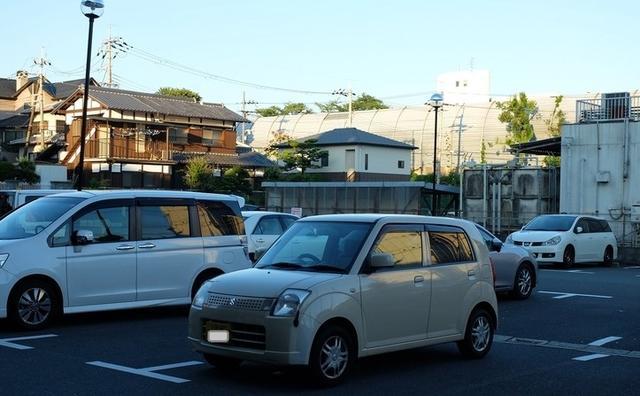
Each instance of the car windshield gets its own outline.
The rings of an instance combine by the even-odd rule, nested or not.
[[[42,231],[63,214],[83,200],[85,198],[63,197],[55,197],[46,197],[35,200],[16,209],[0,220],[0,239],[4,240],[11,239],[20,239],[34,236]]]
[[[530,221],[524,228],[524,230],[531,231],[566,231],[570,229],[574,222],[577,216],[539,216]]]
[[[276,269],[340,273],[345,273],[349,271],[371,228],[372,223],[312,221],[295,222],[277,241],[256,264],[256,268],[272,268]]]

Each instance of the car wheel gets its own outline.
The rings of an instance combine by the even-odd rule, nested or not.
[[[491,348],[495,331],[495,327],[492,316],[484,309],[480,308],[473,311],[468,321],[465,333],[465,338],[457,343],[459,350],[465,357],[478,359],[483,357],[488,353]]]
[[[224,371],[230,370],[238,368],[241,364],[242,360],[235,358],[228,357],[211,354],[205,353],[204,352],[203,356],[206,361],[211,365],[216,367],[218,369]]]
[[[564,251],[563,255],[563,259],[562,266],[565,268],[571,268],[573,265],[575,261],[575,252],[573,247],[572,246],[568,246]]]
[[[318,333],[314,341],[311,352],[309,364],[309,368],[313,376],[320,385],[328,386],[335,385],[344,380],[354,363],[356,354],[353,341],[351,336],[344,328],[337,326],[327,326]]]
[[[531,295],[533,288],[533,274],[530,265],[526,264],[521,264],[516,273],[513,287],[512,294],[516,299],[527,299]]]
[[[59,304],[56,295],[52,286],[47,282],[39,280],[32,280],[19,285],[11,294],[9,302],[9,316],[15,324],[24,329],[31,330],[35,330],[43,328],[50,324],[59,308]]]
[[[609,267],[613,265],[613,249],[611,246],[607,246],[604,253],[603,260],[603,265]]]

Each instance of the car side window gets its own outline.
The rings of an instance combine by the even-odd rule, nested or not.
[[[430,230],[429,233],[430,248],[431,264],[446,264],[473,261],[474,257],[473,251],[469,240],[466,234],[460,229],[452,227],[437,227],[442,229]]]
[[[279,235],[283,233],[283,229],[281,224],[279,220],[276,216],[266,216],[261,219],[256,226],[253,233],[257,235]]]
[[[489,250],[491,250],[494,238],[494,237],[487,232],[481,228],[477,227],[477,228],[486,244]]]
[[[153,206],[140,206],[141,240],[158,239],[177,238],[190,237],[190,232],[189,213],[188,206],[184,205],[166,206]]]
[[[284,225],[284,228],[285,230],[289,228],[296,220],[297,219],[289,216],[282,216],[281,219]]]
[[[582,218],[578,220],[577,224],[576,222],[575,230],[577,234],[577,228],[580,227],[582,228],[582,233],[589,233],[589,227],[586,219],[584,218]]]
[[[418,268],[422,266],[422,235],[421,231],[398,228],[396,230],[392,227],[386,230],[383,229],[382,233],[372,248],[372,252],[377,254],[384,253],[391,255],[395,264],[394,269]]]
[[[597,233],[604,232],[600,221],[596,219],[587,219],[590,234],[591,233]]]
[[[609,223],[605,220],[599,220],[599,221],[601,225],[602,232],[612,232],[611,227],[610,229]]]
[[[243,220],[239,213],[235,213],[233,209],[223,202],[213,201],[202,201],[197,204],[198,210],[198,214],[200,222],[201,234],[203,237],[229,235],[242,235],[245,233]]]
[[[129,226],[130,206],[112,207],[98,208],[84,214],[73,221],[72,226],[72,231],[87,230],[93,232],[94,243],[104,243],[126,241],[130,241]],[[56,238],[62,238],[67,236],[59,235],[61,236],[54,236],[54,244]]]

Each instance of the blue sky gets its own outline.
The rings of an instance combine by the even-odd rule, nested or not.
[[[258,84],[309,91],[329,92],[352,84],[355,93],[368,92],[393,105],[422,104],[435,88],[436,76],[443,72],[467,69],[472,58],[475,69],[490,70],[493,94],[510,94],[514,92],[576,94],[588,92],[627,91],[640,88],[640,59],[634,27],[640,11],[639,1],[541,0],[534,2],[493,0],[477,1],[449,0],[437,2],[428,0],[364,1],[329,0],[317,1],[268,1],[246,0],[224,1],[105,0],[105,13],[95,24],[93,55],[110,29],[139,51],[114,59],[114,71],[122,81],[121,88],[154,92],[159,86],[179,86],[199,91],[206,101],[222,102],[237,110],[244,90],[248,99],[259,101],[260,107],[291,101],[311,103],[333,99],[330,95],[304,94],[242,86],[181,72],[140,58],[140,51],[220,76]],[[0,71],[0,77],[13,77],[19,68],[37,72],[32,62],[43,46],[52,65],[46,74],[53,81],[82,78],[85,59],[88,21],[80,12],[79,1],[1,0],[0,12],[3,16]],[[102,80],[104,73],[94,55],[94,78]]]

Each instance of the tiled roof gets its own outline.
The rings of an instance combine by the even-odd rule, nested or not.
[[[258,152],[252,152],[237,154],[200,153],[190,152],[173,153],[173,160],[183,163],[186,163],[190,158],[202,156],[206,157],[209,162],[225,166],[239,166],[249,168],[263,168],[274,167],[277,165]]]
[[[317,140],[317,146],[324,146],[347,145],[367,145],[387,147],[392,147],[410,149],[414,149],[417,147],[388,138],[370,133],[356,128],[337,128],[332,130],[300,139],[301,141],[312,140]],[[277,146],[280,147],[288,147],[287,143]]]
[[[18,112],[0,111],[0,128],[23,128],[27,126],[29,121],[29,114],[27,113]]]
[[[246,121],[243,117],[220,104],[201,104],[186,98],[179,98],[141,92],[130,91],[101,87],[91,87],[89,91],[89,96],[111,109],[155,113],[166,115],[215,119],[219,120],[239,122]]]
[[[0,98],[13,98],[16,92],[16,80],[12,79],[0,78]]]
[[[44,88],[56,99],[65,99],[77,90],[80,86],[84,84],[84,79],[75,79],[77,80],[72,80],[53,83],[47,83]],[[91,80],[89,84],[95,84],[95,81]]]

